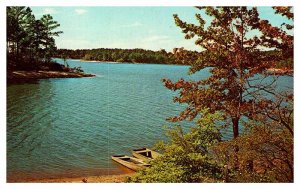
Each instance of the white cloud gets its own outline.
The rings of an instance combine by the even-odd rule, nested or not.
[[[86,13],[88,11],[84,9],[75,9],[76,14],[81,15]]]
[[[44,8],[42,12],[39,14],[37,15],[40,15],[51,14],[51,15],[59,13],[53,8]]]
[[[143,25],[139,22],[135,22],[131,24],[121,25],[121,27],[139,27]]]

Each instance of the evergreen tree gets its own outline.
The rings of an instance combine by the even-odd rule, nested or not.
[[[35,19],[35,17],[32,13],[32,10],[28,7],[20,7],[17,6],[13,7],[7,7],[7,45],[8,67],[10,69],[29,69],[38,68],[38,63],[45,62],[49,63],[51,59],[54,55],[56,49],[54,37],[62,33],[61,31],[55,31],[59,25],[50,15],[45,15],[39,20]]]
[[[44,53],[45,61],[49,63],[54,54],[53,53],[56,49],[54,37],[60,36],[58,35],[64,32],[60,31],[53,31],[56,29],[61,25],[56,22],[58,21],[54,21],[52,16],[48,14],[47,15],[43,15],[41,19],[40,19],[42,24],[44,25],[45,34],[46,34],[44,39],[46,40],[44,42],[45,46]]]

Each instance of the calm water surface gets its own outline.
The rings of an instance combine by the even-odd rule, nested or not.
[[[91,78],[76,78],[40,80],[36,83],[9,85],[7,90],[7,181],[18,181],[35,179],[65,177],[72,177],[90,175],[118,174],[130,171],[111,161],[110,156],[114,154],[125,154],[130,155],[131,149],[153,145],[156,141],[166,139],[162,125],[172,125],[164,120],[170,116],[177,115],[184,107],[172,102],[172,97],[175,93],[166,89],[161,82],[162,77],[174,80],[181,78],[202,79],[208,76],[207,69],[192,76],[187,76],[188,66],[144,64],[126,64],[86,63],[68,59],[69,66],[80,66],[88,73],[96,74],[98,76]],[[289,77],[282,77],[277,84],[281,87],[293,87],[293,79]],[[186,129],[192,123],[182,123]]]

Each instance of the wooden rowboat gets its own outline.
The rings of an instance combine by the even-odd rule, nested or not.
[[[133,157],[131,157],[124,155],[116,155],[111,157],[112,159],[113,160],[121,164],[126,167],[135,171],[140,170],[138,169],[143,169],[150,166],[150,164],[145,163],[141,160]]]
[[[140,149],[134,149],[132,152],[133,156],[146,162],[148,162],[156,158],[161,156],[161,154],[150,149],[146,148],[142,148]]]

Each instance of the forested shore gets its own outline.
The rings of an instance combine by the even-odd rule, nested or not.
[[[143,49],[122,49],[114,48],[116,49],[104,48],[99,48],[95,49],[78,49],[74,50],[68,49],[58,49],[56,52],[55,57],[62,58],[79,59],[89,61],[117,62],[136,63],[143,63],[166,64],[175,64],[184,65],[188,63],[180,59],[180,56],[187,55],[191,58],[196,56],[200,52],[194,51],[188,51],[183,48],[174,48],[172,52],[167,52],[166,50],[162,49],[158,51],[155,51]]]
[[[167,52],[166,50],[162,49],[158,51],[155,51],[143,49],[122,49],[116,48],[112,49],[108,48],[86,49],[78,49],[74,50],[70,49],[59,49],[55,52],[54,57],[64,59],[78,59],[82,61],[103,62],[128,63],[158,64],[185,65],[192,65],[202,61],[209,53],[205,51],[200,52],[187,50],[182,47],[180,48],[173,48],[172,52]],[[260,56],[267,60],[273,60],[271,63],[272,65],[270,69],[266,70],[266,73],[270,74],[281,75],[289,75],[293,74],[293,60],[289,57],[282,56],[281,52],[277,50],[270,50],[268,51],[263,51],[253,52],[253,55]]]
[[[7,7],[7,39],[6,43],[7,47],[7,81],[12,82],[30,79],[36,79],[68,77],[84,77],[93,76],[90,74],[84,74],[82,69],[78,68],[71,68],[67,66],[56,63],[52,59],[57,49],[54,37],[57,37],[64,32],[57,30],[60,25],[50,14],[45,14],[39,19],[36,18],[30,7],[25,7],[21,6],[19,7]]]

